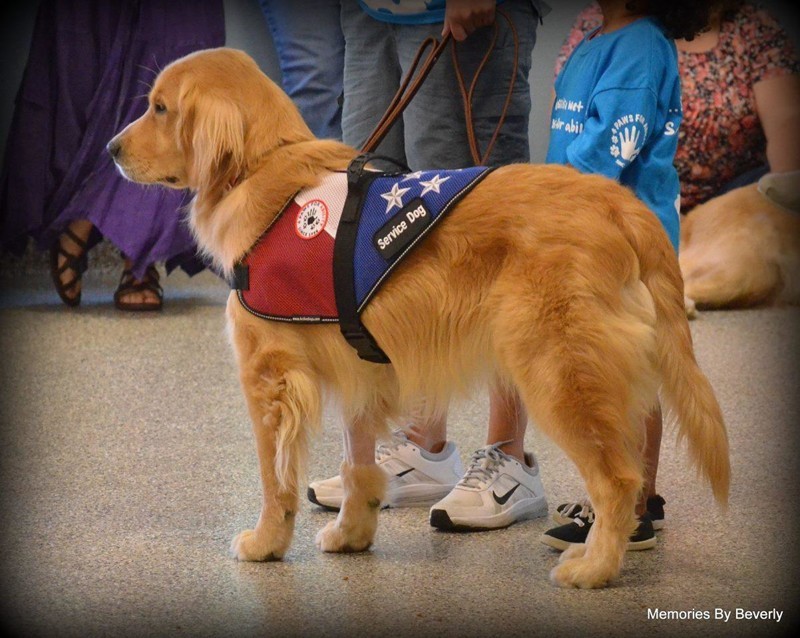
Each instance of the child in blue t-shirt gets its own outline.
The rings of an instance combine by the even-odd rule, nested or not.
[[[677,52],[673,38],[691,39],[707,25],[711,2],[696,0],[598,0],[604,17],[602,25],[588,34],[573,52],[556,79],[547,162],[570,165],[582,172],[601,174],[628,186],[658,216],[677,253],[679,238],[680,188],[678,174],[673,162],[682,114]],[[663,527],[663,499],[654,492],[662,428],[661,409],[657,407],[647,418],[645,489],[636,510],[641,524],[629,543],[629,549],[644,549],[655,545],[654,529]],[[590,505],[585,503],[559,505],[554,519],[576,519],[546,532],[541,539],[547,544],[562,549],[565,543],[584,543],[594,519]]]
[[[588,34],[574,51],[556,80],[547,163],[570,164],[582,172],[602,174],[630,187],[657,214],[677,251],[679,236],[679,179],[673,161],[678,139],[677,133],[682,117],[680,83],[675,43],[667,37],[661,24],[653,17],[641,17],[625,24],[616,30],[604,32],[602,26]]]
[[[602,174],[627,186],[657,215],[677,252],[679,238],[680,188],[678,175],[673,163],[682,116],[679,72],[674,38],[690,39],[707,25],[711,1],[607,0],[598,2],[603,14],[603,24],[589,33],[575,49],[556,79],[547,162],[572,165],[582,172]]]

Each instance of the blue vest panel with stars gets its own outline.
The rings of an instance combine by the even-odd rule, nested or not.
[[[472,190],[492,169],[484,166],[452,170],[430,170],[398,175],[394,174],[377,177],[370,184],[363,202],[354,255],[355,286],[356,302],[360,312],[394,267],[435,225],[461,198]]]

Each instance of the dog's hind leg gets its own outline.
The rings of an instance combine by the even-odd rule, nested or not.
[[[252,422],[257,449],[262,487],[262,507],[255,529],[242,531],[233,540],[230,551],[240,560],[260,561],[265,560],[280,560],[288,549],[293,535],[295,517],[298,507],[298,482],[303,473],[307,448],[308,429],[319,420],[320,401],[317,386],[309,376],[296,368],[283,366],[279,355],[269,355],[257,361],[258,357],[243,358],[246,367],[241,370],[242,382]]]
[[[329,523],[317,534],[316,543],[321,550],[328,552],[353,552],[364,551],[371,546],[376,532],[381,502],[385,495],[387,483],[387,475],[375,463],[375,436],[366,417],[360,416],[347,426],[344,433],[345,445],[345,459],[341,465],[340,473],[344,489],[344,498],[337,519]]]
[[[643,417],[656,401],[655,337],[653,304],[648,292],[638,281],[629,285],[613,303],[589,296],[579,289],[571,295],[567,278],[558,278],[558,286],[533,292],[546,296],[529,305],[527,321],[518,296],[501,309],[496,340],[500,357],[538,427],[558,444],[575,463],[585,481],[597,517],[585,545],[568,551],[562,562],[551,571],[551,580],[560,587],[601,588],[619,574],[629,537],[635,528],[634,508],[643,483],[642,445],[644,432]]]
[[[638,438],[625,430],[634,430],[627,408],[615,397],[591,387],[591,381],[575,379],[567,372],[561,382],[562,386],[547,384],[552,394],[546,409],[538,409],[537,423],[565,452],[577,466],[585,482],[596,516],[585,545],[573,547],[562,555],[562,562],[550,572],[554,584],[564,587],[593,588],[602,587],[618,575],[622,565],[628,539],[635,529],[634,508],[643,483],[641,461],[638,454]]]

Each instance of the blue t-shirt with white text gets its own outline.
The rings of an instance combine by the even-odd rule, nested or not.
[[[678,131],[682,118],[680,81],[675,43],[666,36],[657,19],[642,18],[622,28],[607,34],[589,33],[570,56],[555,82],[555,98],[551,118],[550,140],[546,159],[548,163],[570,164],[582,172],[601,174],[629,187],[659,218],[676,250],[679,242],[680,183],[673,162],[678,140]]]

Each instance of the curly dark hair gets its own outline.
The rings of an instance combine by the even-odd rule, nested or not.
[[[626,4],[626,8],[630,11],[640,12],[655,17],[660,21],[671,38],[691,40],[708,27],[711,12],[718,4],[713,0],[629,0]]]

